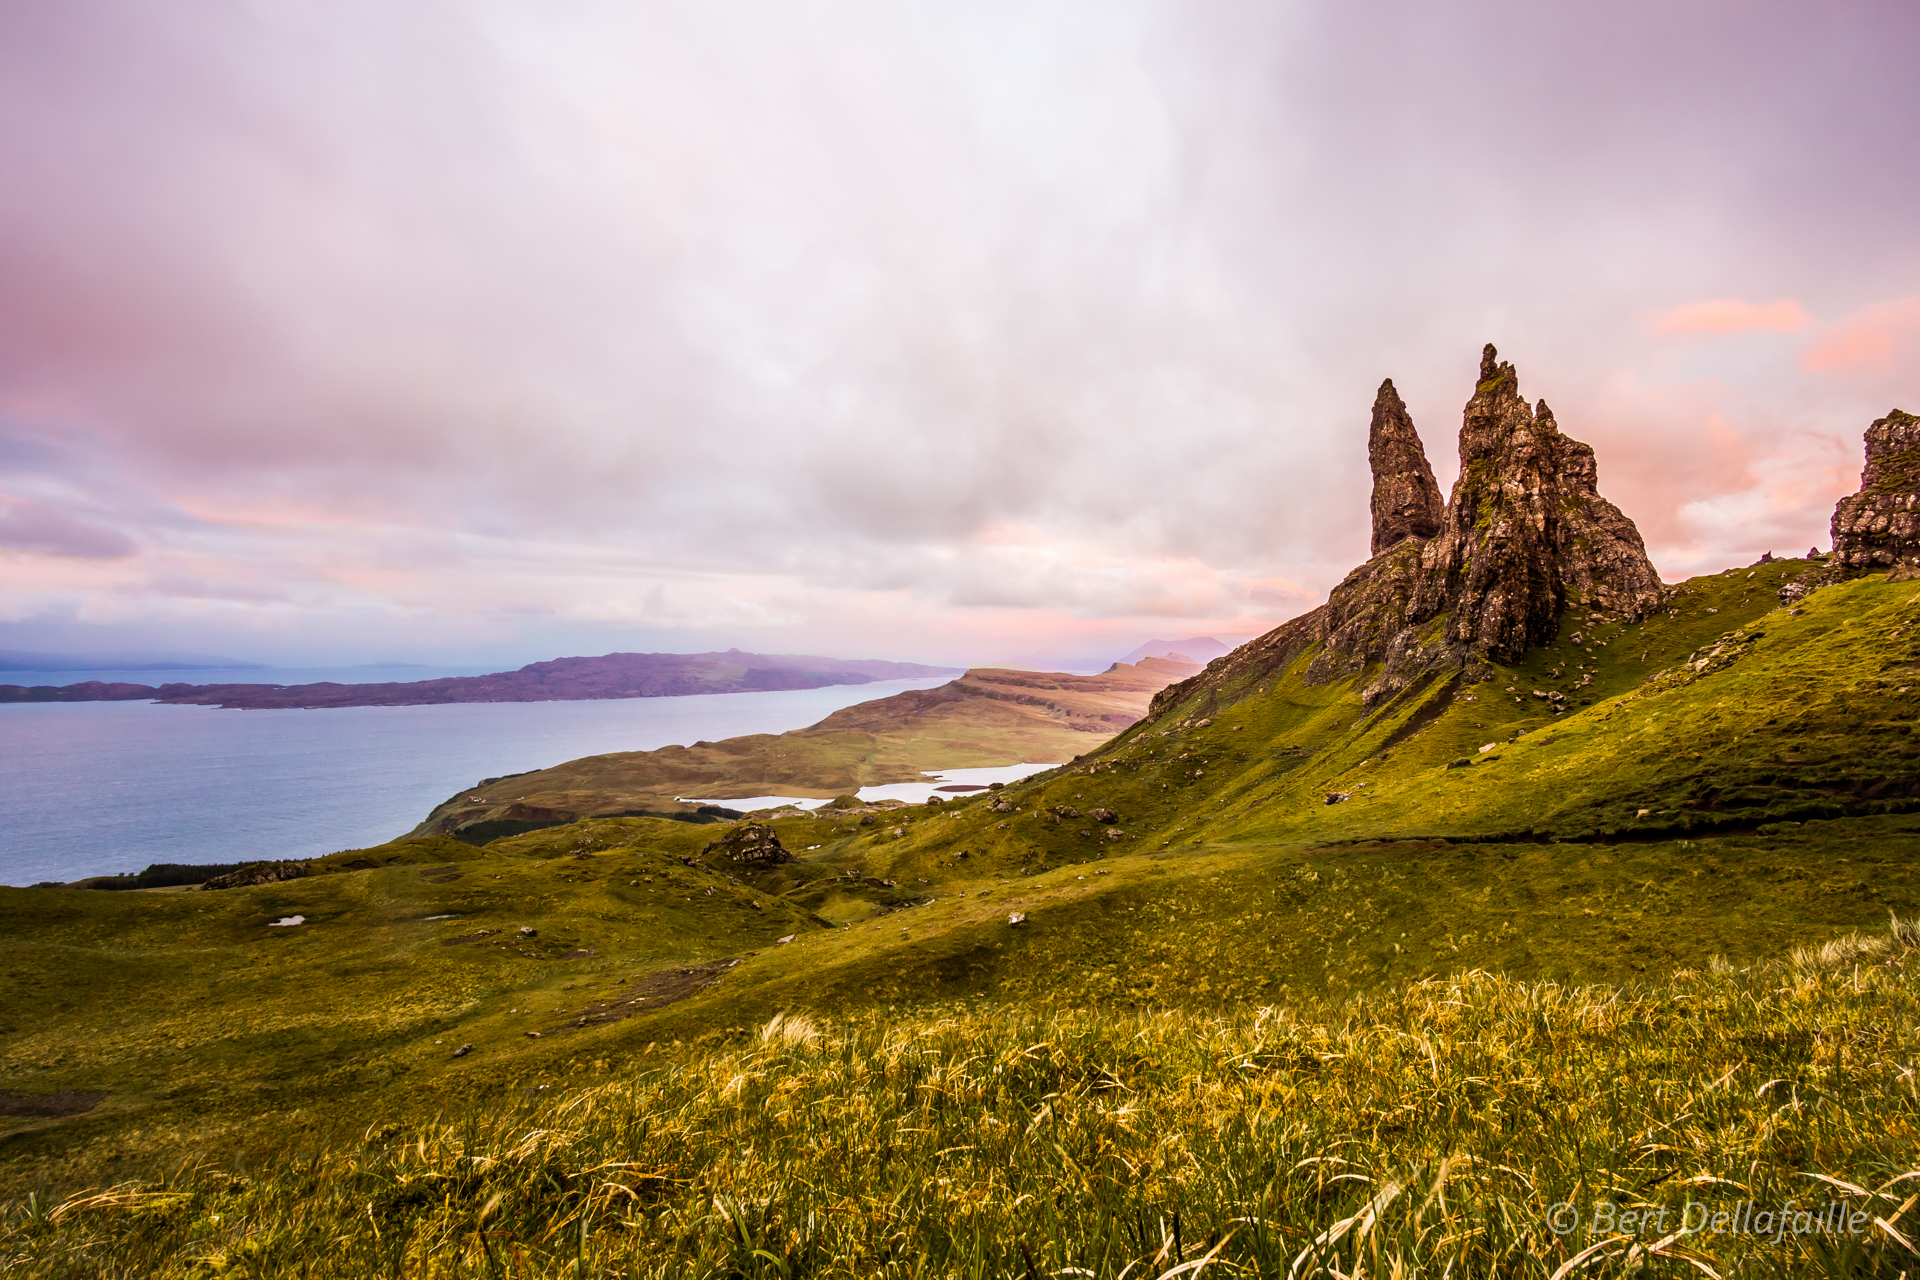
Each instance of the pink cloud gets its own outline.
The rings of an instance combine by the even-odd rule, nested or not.
[[[132,555],[137,549],[132,540],[118,531],[84,523],[49,505],[30,499],[0,494],[0,548],[91,559],[116,559]]]
[[[1898,362],[1911,363],[1920,349],[1920,296],[1875,303],[1831,325],[1802,351],[1798,365],[1804,370],[1842,376],[1893,373]]]
[[[1729,335],[1751,332],[1793,332],[1809,327],[1814,322],[1798,301],[1790,298],[1780,298],[1765,304],[1751,303],[1735,299],[1716,299],[1684,304],[1651,317],[1650,328],[1656,334],[1696,334]]]

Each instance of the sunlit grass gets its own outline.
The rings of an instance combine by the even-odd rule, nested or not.
[[[1721,963],[1636,990],[1517,981],[1482,973],[1413,984],[1363,999],[1218,1014],[956,1009],[903,1018],[777,1017],[748,1042],[585,1091],[531,1090],[518,1103],[407,1128],[376,1125],[358,1142],[291,1155],[269,1169],[191,1169],[167,1180],[10,1205],[0,1237],[0,1269],[11,1275],[795,1276],[1226,1275],[1914,1274],[1920,1180],[1920,994],[1912,923],[1745,970]],[[1778,1234],[1678,1227],[1745,1204],[1811,1215]],[[1814,1230],[1814,1212],[1858,1229]]]

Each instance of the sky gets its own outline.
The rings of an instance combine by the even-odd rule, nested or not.
[[[0,650],[218,653],[266,663],[523,662],[566,654],[724,647],[953,662],[1126,651],[1149,637],[1249,637],[1313,606],[1368,553],[1367,421],[1380,379],[1395,379],[1445,486],[1483,342],[1493,341],[1569,433],[1597,449],[1602,492],[1634,518],[1667,581],[1827,544],[1833,501],[1857,488],[1864,429],[1895,405],[1920,412],[1920,96],[1911,87],[1920,8],[1885,3],[1124,0],[498,2],[494,0],[0,0]]]

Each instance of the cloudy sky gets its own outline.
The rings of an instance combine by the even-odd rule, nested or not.
[[[1141,0],[491,2],[487,0],[0,0],[0,649],[195,649],[272,662],[514,662],[615,649],[742,648],[959,661],[1130,647],[1151,636],[1247,636],[1314,605],[1368,550],[1366,422],[1381,377],[1401,387],[1445,484],[1482,343],[1491,340],[1599,458],[1602,490],[1636,519],[1668,580],[1825,543],[1833,500],[1857,486],[1862,430],[1894,404],[1920,411],[1920,99],[1911,80],[1920,13],[1909,1],[1607,3]]]

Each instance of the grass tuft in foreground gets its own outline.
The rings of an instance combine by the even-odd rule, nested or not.
[[[1920,993],[1914,925],[1896,920],[1890,936],[1854,939],[1745,971],[1721,964],[1633,990],[1518,982],[1478,972],[1356,1000],[1210,1016],[1072,1010],[931,1012],[906,1021],[775,1018],[754,1041],[566,1097],[533,1089],[517,1104],[412,1128],[376,1126],[354,1145],[310,1151],[261,1171],[190,1169],[169,1180],[12,1205],[0,1229],[0,1270],[13,1275],[591,1276],[1408,1275],[1912,1275],[1920,1264]]]

